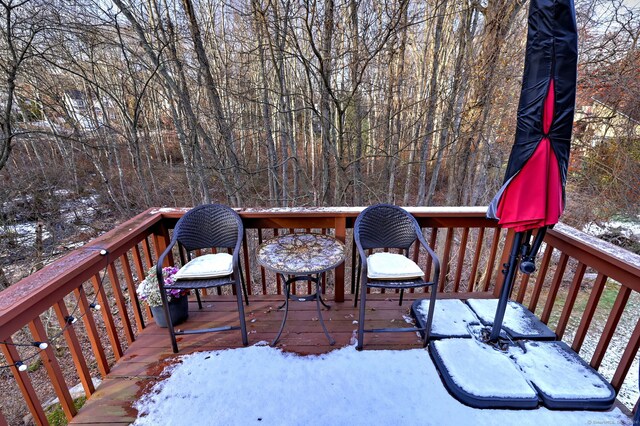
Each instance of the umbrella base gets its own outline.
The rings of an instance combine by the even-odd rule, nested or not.
[[[537,393],[522,376],[514,364],[508,357],[473,339],[444,339],[431,343],[429,348],[431,356],[445,386],[451,395],[464,404],[476,408],[535,409],[539,404],[539,398]]]
[[[453,397],[466,405],[476,408],[535,409],[540,404],[552,409],[591,410],[609,410],[615,401],[615,391],[609,383],[583,360],[565,342],[524,341],[508,344],[504,352],[495,350],[492,346],[473,339],[453,338],[430,342],[430,353],[445,386]]]
[[[607,410],[614,404],[616,395],[611,385],[564,342],[552,341],[556,335],[521,304],[509,302],[498,343],[486,343],[486,335],[490,334],[491,318],[495,311],[497,299],[469,299],[466,304],[459,300],[437,300],[435,309],[429,351],[444,384],[450,394],[464,404],[476,408],[534,409],[541,404],[551,409],[596,410]],[[411,313],[419,327],[424,328],[429,301],[417,300],[412,304]]]
[[[551,341],[556,340],[557,336],[552,330],[524,306],[519,303],[513,301],[509,301],[506,308],[505,317],[501,328],[506,331],[510,338],[514,340],[524,340],[522,339]],[[470,307],[483,325],[492,327],[498,301],[497,299],[470,299],[466,301]]]
[[[480,326],[492,326],[498,299],[468,299],[466,305],[462,300],[452,299],[444,299],[436,302],[430,339],[435,340],[446,338],[471,338],[472,334],[470,330]],[[556,335],[532,313],[522,305],[516,302],[510,301],[507,306],[507,314],[503,323],[501,336],[513,340],[520,340],[524,339],[549,341],[556,340]],[[411,315],[416,321],[417,325],[421,328],[426,327],[426,313],[428,309],[429,299],[418,299],[412,304]],[[423,338],[425,333],[421,331]]]

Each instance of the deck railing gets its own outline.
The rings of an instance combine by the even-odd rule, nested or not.
[[[172,228],[187,209],[150,209],[3,291],[0,298],[0,346],[4,359],[2,364],[9,367],[25,402],[36,423],[48,424],[42,405],[42,388],[34,386],[28,372],[21,371],[20,364],[26,365],[39,357],[67,418],[71,419],[76,413],[68,384],[64,380],[61,363],[72,363],[88,398],[95,392],[90,370],[97,370],[102,377],[106,376],[148,321],[150,314],[139,302],[135,290],[136,285],[168,243]],[[623,315],[628,315],[626,307],[631,296],[640,293],[640,257],[566,227],[560,225],[547,233],[537,273],[531,277],[519,276],[512,297],[538,314],[545,323],[556,322],[554,331],[579,352],[587,336],[599,342],[589,362],[596,369],[600,368]],[[513,234],[498,227],[496,222],[485,218],[485,208],[409,208],[424,230],[426,239],[439,255],[442,267],[439,290],[443,297],[497,297],[503,280],[502,270],[513,240]],[[337,302],[344,302],[352,292],[356,269],[351,228],[361,208],[319,208],[315,209],[239,209],[246,231],[242,257],[244,270],[249,271],[248,288],[251,295],[282,294],[282,286],[277,277],[259,267],[254,259],[255,249],[264,239],[276,234],[302,230],[329,233],[346,243],[348,260],[331,274],[323,285],[328,296]],[[626,344],[618,366],[610,380],[616,390],[620,389],[635,357],[640,343],[640,325],[636,312],[635,327]],[[590,328],[608,280],[614,280],[618,289],[615,301],[605,312],[606,324],[602,330],[594,332]],[[428,258],[417,250],[411,253],[415,261],[429,271]],[[567,331],[572,319],[581,319],[570,342]],[[580,291],[589,295],[584,309],[576,301]],[[29,342],[51,342],[45,350],[29,346]],[[10,340],[19,331],[21,340]],[[0,426],[7,422],[0,412]]]

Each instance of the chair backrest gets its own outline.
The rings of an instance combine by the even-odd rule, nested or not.
[[[177,223],[175,227],[172,239],[176,240],[181,244],[189,251],[198,249],[213,248],[235,248],[240,246],[243,234],[243,226],[242,221],[238,214],[228,206],[217,204],[206,204],[194,208],[188,211]]]
[[[377,204],[367,208],[360,213],[355,222],[354,227],[354,238],[357,245],[363,249],[384,248],[399,248],[407,250],[414,243],[417,238],[417,233],[421,231],[419,225],[414,217],[408,212],[400,207],[388,204]]]

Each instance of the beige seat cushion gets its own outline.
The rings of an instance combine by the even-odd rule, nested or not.
[[[216,254],[209,254],[200,256],[195,258],[182,267],[175,275],[176,280],[188,280],[212,278],[230,275],[233,271],[233,256],[227,253],[218,253]]]
[[[418,265],[410,259],[400,254],[386,253],[376,253],[368,256],[367,261],[368,270],[367,275],[369,279],[386,280],[403,280],[423,277],[424,273]]]

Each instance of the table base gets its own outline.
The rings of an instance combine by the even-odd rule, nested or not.
[[[286,279],[284,274],[280,274],[285,284],[285,302],[277,309],[279,310],[285,308],[284,316],[280,328],[276,337],[271,344],[272,347],[276,345],[283,331],[287,319],[289,299],[302,302],[314,300],[316,301],[318,317],[324,332],[328,339],[331,346],[335,345],[335,341],[329,334],[323,319],[321,312],[321,305],[330,310],[330,306],[326,304],[322,298],[320,283],[320,274],[313,276],[312,275],[296,276]],[[298,281],[313,281],[316,285],[316,291],[314,294],[302,296],[292,295],[290,291],[291,284]]]

